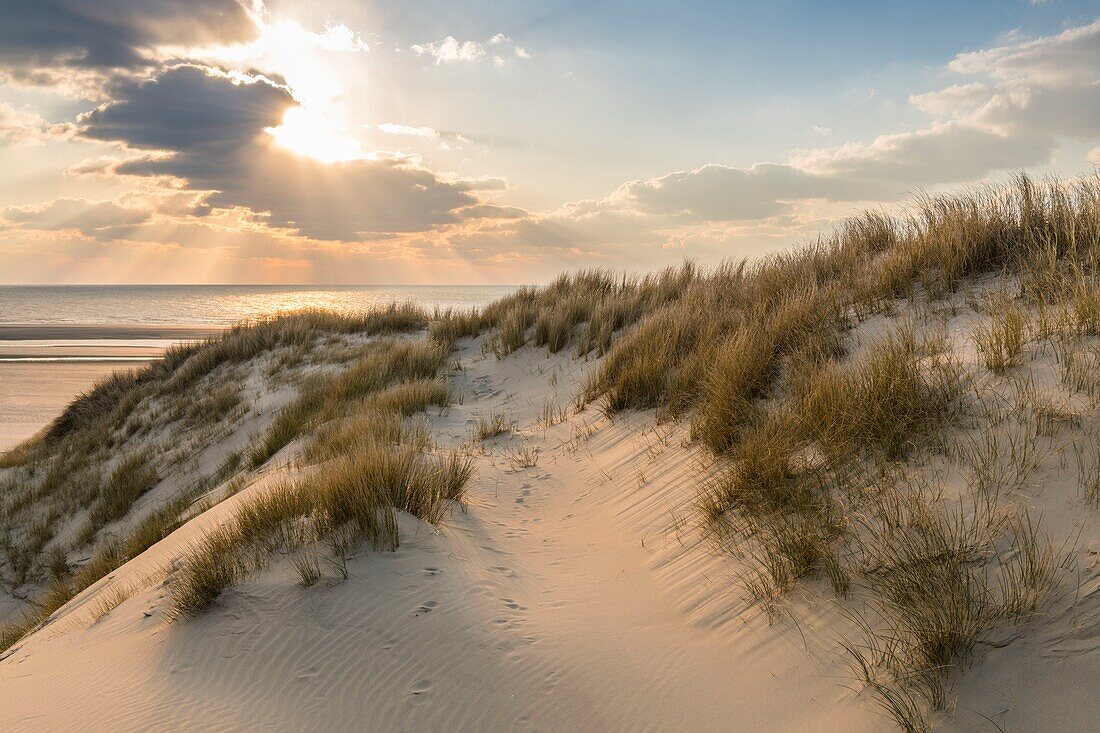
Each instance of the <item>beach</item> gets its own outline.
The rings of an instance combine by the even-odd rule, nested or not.
[[[36,433],[51,422],[71,401],[98,381],[115,371],[137,368],[160,355],[170,344],[210,337],[222,331],[219,327],[123,324],[0,324],[0,451],[8,450]]]

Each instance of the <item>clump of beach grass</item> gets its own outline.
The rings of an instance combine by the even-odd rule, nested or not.
[[[506,412],[502,411],[491,411],[486,414],[477,417],[473,427],[473,436],[475,441],[482,442],[503,435],[511,434],[515,428],[514,424],[508,419]]]
[[[796,397],[796,407],[806,433],[833,456],[875,453],[891,460],[902,459],[921,443],[937,435],[959,411],[962,392],[960,371],[955,361],[937,354],[926,355],[927,343],[921,340],[912,327],[904,327],[870,346],[865,357],[851,364],[826,366],[812,379],[807,390]]]
[[[988,324],[979,326],[974,333],[974,339],[979,356],[986,367],[995,374],[1001,374],[1017,363],[1028,336],[1028,315],[1012,299],[1002,298],[994,303]]]
[[[172,580],[170,617],[176,619],[193,615],[210,606],[224,590],[266,565],[274,552],[289,553],[308,544],[318,542],[347,527],[376,548],[391,549],[398,545],[396,510],[405,511],[425,521],[438,524],[452,502],[460,501],[473,469],[468,458],[456,453],[439,456],[425,454],[416,447],[367,441],[350,454],[319,465],[298,480],[277,485],[240,504],[231,522],[211,531],[192,547]]]
[[[300,388],[298,397],[281,411],[262,442],[255,447],[249,457],[249,464],[256,468],[295,439],[327,422],[345,415],[356,406],[371,398],[390,403],[386,408],[407,414],[421,410],[428,404],[447,405],[450,399],[446,385],[433,381],[446,359],[446,347],[431,341],[383,342],[368,345],[362,355],[344,370],[334,373],[318,373],[306,378]]]

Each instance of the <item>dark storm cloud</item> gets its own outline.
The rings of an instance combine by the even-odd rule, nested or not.
[[[254,36],[255,27],[245,10],[236,0],[0,0],[0,64],[16,76],[32,79],[36,73],[46,70],[64,68],[104,70],[137,68],[149,64],[152,48],[167,44],[185,46],[244,41]]]
[[[217,72],[193,65],[182,65],[167,69],[157,78],[142,82],[122,82],[112,89],[113,100],[80,118],[85,137],[107,141],[121,141],[134,148],[172,151],[180,155],[173,169],[180,170],[190,162],[206,165],[217,163],[213,156],[231,156],[236,149],[251,143],[266,128],[278,125],[286,109],[297,104],[288,90],[259,76],[234,80]],[[201,169],[189,173],[173,173],[184,177],[203,174]],[[188,155],[196,156],[191,162],[186,159]],[[143,172],[135,167],[131,172]]]
[[[267,216],[267,222],[319,239],[354,241],[385,233],[421,231],[460,220],[459,209],[480,203],[473,191],[494,187],[497,181],[445,181],[430,171],[395,160],[355,160],[327,164],[280,148],[264,130],[279,124],[287,108],[296,104],[288,90],[264,78],[233,79],[220,72],[189,65],[168,68],[156,80],[118,85],[113,91],[114,100],[81,117],[83,136],[122,143],[132,148],[163,153],[119,165],[115,172],[125,175],[162,175],[185,179],[191,189],[214,192],[205,201],[214,207],[244,207]]]

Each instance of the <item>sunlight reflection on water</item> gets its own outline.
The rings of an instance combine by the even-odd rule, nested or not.
[[[393,301],[412,302],[427,308],[466,308],[484,305],[514,289],[510,286],[350,286],[328,287],[288,286],[0,286],[0,324],[140,324],[223,325],[288,310],[320,308],[342,311],[357,311]]]

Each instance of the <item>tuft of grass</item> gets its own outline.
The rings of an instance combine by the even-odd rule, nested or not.
[[[340,417],[371,398],[389,400],[394,410],[421,410],[427,404],[450,404],[445,384],[420,382],[433,379],[446,361],[446,349],[436,342],[423,341],[419,342],[380,342],[368,345],[363,355],[342,372],[313,374],[300,388],[299,396],[281,411],[263,441],[253,449],[249,457],[249,465],[254,468],[261,465],[289,443],[321,424]],[[384,396],[378,393],[401,382],[418,383],[413,386],[395,387],[393,392]]]
[[[91,508],[87,522],[80,536],[81,543],[90,541],[100,529],[108,524],[126,516],[137,499],[154,487],[159,480],[156,469],[151,465],[149,458],[146,454],[140,453],[123,458],[99,493],[99,498]]]
[[[370,399],[370,405],[376,410],[383,413],[390,413],[406,417],[425,410],[429,405],[444,408],[451,404],[452,398],[449,387],[445,382],[435,379],[418,379],[397,384],[378,393]]]
[[[552,397],[548,397],[539,412],[537,418],[537,423],[544,428],[550,428],[565,421],[568,417],[568,408],[565,406],[559,406]]]
[[[899,487],[879,496],[864,521],[871,534],[860,544],[866,581],[874,599],[874,619],[855,613],[852,618],[865,636],[862,645],[850,640],[843,642],[860,677],[904,730],[929,730],[927,711],[945,708],[947,684],[979,644],[992,642],[998,629],[1024,622],[1033,617],[1057,592],[1059,573],[1066,559],[1065,547],[1055,549],[1028,515],[1014,516],[998,508],[995,502],[979,499],[952,512],[939,505],[941,498],[918,489]]]
[[[911,328],[904,328],[871,345],[865,358],[855,364],[827,366],[815,375],[806,391],[795,398],[805,433],[832,455],[840,457],[873,453],[891,460],[902,460],[917,446],[939,432],[958,411],[961,405],[961,373],[956,363],[936,355],[926,356],[927,344],[919,339]]]
[[[534,322],[536,317],[536,307],[532,304],[522,304],[514,307],[501,317],[497,323],[495,336],[491,342],[490,349],[498,359],[502,359],[525,345],[527,338],[527,331]]]
[[[102,620],[115,609],[131,597],[134,593],[134,589],[130,587],[116,587],[101,592],[98,599],[95,604],[91,609],[89,614],[92,624],[97,623]]]
[[[520,446],[508,448],[505,453],[506,458],[513,471],[523,470],[537,466],[540,452],[537,446],[524,442]]]
[[[273,551],[289,552],[313,543],[339,536],[349,528],[376,548],[395,548],[398,541],[395,510],[402,510],[433,524],[442,520],[451,502],[461,501],[473,469],[470,459],[456,452],[440,456],[426,454],[419,439],[410,445],[399,442],[411,434],[395,428],[394,417],[379,417],[369,421],[360,419],[355,424],[364,431],[356,441],[328,437],[318,448],[322,455],[338,444],[350,451],[319,465],[296,482],[282,484],[241,504],[230,523],[212,531],[190,550],[171,583],[172,620],[194,615],[211,605],[224,590],[265,565]]]
[[[300,553],[293,558],[292,563],[300,585],[304,588],[308,588],[314,585],[320,580],[322,576],[319,562],[316,556],[310,553]]]
[[[515,428],[514,424],[508,420],[505,412],[490,411],[487,415],[477,416],[473,429],[473,435],[475,440],[480,442],[488,440],[498,436],[512,433]]]
[[[303,455],[308,462],[319,462],[358,451],[365,445],[371,443],[415,445],[421,451],[430,450],[432,443],[428,427],[423,421],[415,421],[409,424],[402,414],[375,409],[365,409],[349,418],[328,423],[316,433],[306,445]]]
[[[450,350],[459,339],[475,337],[480,334],[484,326],[482,314],[478,309],[460,310],[449,309],[436,313],[429,327],[429,338],[433,341]]]
[[[815,498],[809,482],[802,480],[796,467],[796,458],[805,443],[800,439],[793,416],[783,413],[766,413],[756,419],[753,425],[747,429],[730,462],[705,484],[699,496],[699,509],[707,521],[717,525],[732,511],[758,516],[785,511],[806,510],[812,508]]]
[[[192,402],[186,411],[184,418],[189,426],[198,426],[215,424],[225,419],[242,405],[242,401],[239,384],[224,384],[203,395],[199,400]]]
[[[1023,347],[1028,337],[1028,316],[1013,300],[1003,299],[995,305],[988,324],[976,328],[973,336],[979,356],[986,367],[995,374],[1001,374],[1017,363]]]
[[[1076,287],[1070,296],[1068,306],[1072,324],[1080,335],[1100,335],[1100,286],[1094,281],[1082,278],[1078,282]]]
[[[1094,507],[1100,507],[1100,437],[1091,434],[1088,441],[1081,441],[1074,444],[1074,451],[1076,460],[1078,491],[1086,503]]]

